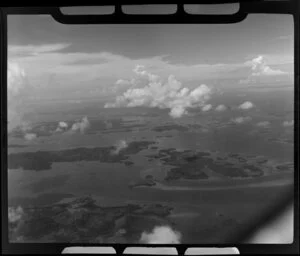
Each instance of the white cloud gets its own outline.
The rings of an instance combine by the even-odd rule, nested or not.
[[[138,64],[133,70],[134,73],[141,77],[143,77],[147,78],[150,82],[154,82],[158,80],[159,78],[159,76],[158,76],[146,71],[144,66]]]
[[[294,120],[290,120],[292,121],[284,121],[283,124],[284,127],[290,127],[294,126]]]
[[[90,126],[90,123],[87,117],[85,117],[87,116],[83,117],[81,121],[74,123],[71,128],[71,131],[84,133]]]
[[[135,83],[135,80],[134,79],[130,80],[123,79],[119,79],[114,83],[117,85],[122,85],[120,86],[125,85],[130,85]]]
[[[12,207],[8,207],[8,215],[9,223],[14,223],[20,220],[22,217],[24,213],[23,208],[20,206],[16,207],[18,208]]]
[[[270,126],[270,122],[268,121],[262,121],[260,122],[259,122],[255,125],[259,127],[268,128]]]
[[[231,119],[232,122],[236,124],[240,124],[251,121],[252,119],[251,117],[247,116],[245,117],[238,117]]]
[[[24,113],[23,105],[23,97],[26,93],[27,78],[25,70],[17,63],[9,60],[7,68],[7,89],[8,111],[8,132],[11,132],[15,128],[21,125],[23,118]]]
[[[25,79],[26,81],[26,75],[25,71],[18,63],[10,61],[8,61],[7,72],[7,85],[8,97],[10,97],[18,95],[22,89],[23,89],[26,84]]]
[[[57,128],[56,128],[55,132],[61,132],[66,131],[66,130],[68,127],[68,123],[64,122],[65,121],[60,121],[58,124]]]
[[[24,135],[24,139],[30,141],[31,141],[37,138],[37,135],[34,133],[27,133]]]
[[[240,84],[247,84],[251,82],[255,83],[259,81],[258,78],[269,77],[270,77],[289,74],[287,72],[277,69],[272,69],[267,63],[264,56],[260,55],[250,60],[245,62],[244,64],[251,67],[251,71],[250,75],[246,78],[239,81]]]
[[[282,71],[277,69],[277,70],[270,68],[267,64],[263,56],[261,55],[257,56],[259,57],[254,58],[250,61],[252,72],[251,76],[255,76],[268,75],[266,76],[273,75],[278,75],[286,73]]]
[[[155,107],[163,109],[170,108],[170,116],[177,118],[181,117],[183,115],[188,113],[187,108],[194,108],[204,106],[205,102],[210,99],[211,89],[204,84],[203,84],[192,90],[182,86],[181,82],[176,79],[173,75],[169,76],[166,82],[165,82],[157,76],[146,71],[143,66],[139,65],[133,71],[139,75],[147,78],[147,85],[142,88],[130,88],[122,95],[117,97],[114,103],[107,103],[104,108],[121,107],[135,107],[140,106],[151,107]]]
[[[112,151],[112,154],[119,154],[120,151],[128,147],[128,143],[124,140],[119,140],[121,141],[118,141],[114,147],[116,148]]]
[[[180,232],[173,230],[171,227],[167,226],[155,226],[151,233],[145,232],[141,233],[140,243],[147,244],[179,244],[181,241],[182,236]]]
[[[59,127],[64,128],[68,128],[68,124],[66,122],[62,121],[60,121],[58,125]]]
[[[221,104],[219,105],[215,108],[215,111],[222,112],[222,111],[226,111],[227,109],[227,107],[225,105]]]
[[[247,101],[238,106],[239,109],[247,110],[253,108],[254,106],[255,105],[251,102],[249,101]]]
[[[204,112],[208,111],[212,109],[212,105],[210,104],[206,104],[208,105],[204,105],[202,108],[203,113]]]

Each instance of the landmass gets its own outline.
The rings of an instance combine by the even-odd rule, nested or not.
[[[51,169],[52,163],[57,162],[66,162],[89,161],[99,161],[105,163],[122,163],[124,160],[126,165],[131,165],[132,161],[128,161],[130,155],[139,153],[141,150],[146,149],[151,145],[156,143],[152,141],[133,141],[129,143],[127,147],[119,151],[118,155],[113,153],[114,148],[113,146],[107,147],[103,147],[87,148],[83,147],[71,149],[62,150],[58,151],[43,151],[31,152],[13,153],[8,155],[8,169],[17,169],[21,168],[24,170],[33,170],[38,171]]]
[[[120,242],[135,243],[139,240],[141,233],[145,230],[152,228],[156,225],[163,224],[172,225],[166,218],[171,212],[172,208],[161,204],[127,204],[120,206],[103,207],[98,205],[92,197],[73,198],[70,202],[58,203],[51,205],[39,207],[30,207],[19,209],[20,219],[9,223],[9,238],[11,242],[68,242],[101,243],[116,243]],[[17,211],[17,208],[9,208],[9,212]]]

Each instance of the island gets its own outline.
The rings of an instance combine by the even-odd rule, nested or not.
[[[58,151],[42,151],[30,152],[12,153],[8,155],[8,169],[17,169],[21,168],[24,170],[33,170],[38,171],[51,169],[52,163],[57,162],[66,162],[89,161],[99,161],[105,163],[122,163],[124,160],[126,165],[134,164],[130,161],[128,161],[130,155],[136,154],[154,144],[156,143],[152,141],[131,141],[126,148],[120,150],[118,154],[113,154],[114,146],[89,148],[83,147],[71,149],[62,150]]]
[[[157,154],[151,155],[147,155],[148,158],[153,159],[158,159],[165,164],[172,167],[166,174],[165,181],[170,181],[182,179],[192,180],[203,179],[208,179],[209,177],[208,173],[213,172],[217,174],[220,174],[225,177],[234,178],[239,178],[256,177],[264,175],[264,172],[258,167],[252,164],[248,163],[246,159],[242,157],[237,154],[231,154],[225,158],[216,157],[217,160],[214,159],[209,152],[194,151],[190,150],[179,151],[174,148],[167,149],[160,149]],[[238,160],[237,165],[229,161],[229,158],[233,158]],[[209,172],[207,171],[209,168]]]

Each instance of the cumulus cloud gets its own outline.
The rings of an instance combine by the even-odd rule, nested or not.
[[[219,105],[215,108],[215,111],[222,112],[222,111],[226,111],[227,109],[227,107],[225,105],[221,104]]]
[[[24,139],[28,141],[31,141],[37,138],[37,135],[34,133],[27,133],[24,135]]]
[[[255,105],[251,102],[249,101],[247,101],[238,106],[239,109],[247,110],[253,108],[254,106]]]
[[[86,116],[84,117],[80,121],[73,124],[71,128],[71,131],[75,132],[79,132],[83,133],[90,127],[90,123],[87,117]]]
[[[167,226],[155,226],[151,233],[145,232],[142,233],[140,239],[140,243],[147,244],[179,244],[181,240],[182,236],[180,232],[173,230],[171,227]]]
[[[208,105],[204,105],[202,108],[203,113],[204,112],[208,111],[212,109],[212,105],[210,104],[206,104]]]
[[[124,140],[121,140],[117,142],[114,147],[116,149],[112,150],[112,154],[119,154],[120,151],[128,147],[128,143]]]
[[[270,126],[270,122],[268,121],[260,121],[262,122],[258,122],[256,125],[256,126],[264,128],[268,128]]]
[[[284,121],[283,124],[284,127],[290,127],[294,126],[294,120],[290,120],[292,121]]]
[[[273,75],[278,75],[286,73],[282,71],[277,69],[271,69],[267,64],[264,57],[261,55],[257,56],[259,57],[254,58],[250,61],[252,72],[251,76],[255,76],[268,75],[266,76]]]
[[[245,62],[245,66],[246,65],[251,67],[251,72],[249,76],[245,79],[240,80],[241,85],[242,84],[246,84],[252,82],[256,82],[258,77],[266,77],[282,75],[286,74],[288,73],[278,69],[272,69],[267,63],[264,56],[260,55],[250,60]]]
[[[238,117],[231,119],[232,122],[236,124],[240,124],[251,121],[252,119],[251,117],[247,116],[245,117]]]
[[[20,206],[16,207],[18,208],[12,207],[8,207],[8,215],[9,223],[14,223],[20,220],[22,217],[24,213],[23,208]]]
[[[178,118],[188,113],[188,108],[204,107],[206,101],[210,99],[211,90],[207,85],[203,84],[192,90],[182,86],[181,82],[176,79],[174,75],[170,75],[165,82],[157,76],[145,70],[144,66],[137,65],[134,70],[134,73],[147,79],[147,85],[142,88],[130,88],[122,95],[116,98],[115,102],[106,104],[104,108],[123,107],[136,107],[141,106],[154,108],[155,107],[163,109],[170,109],[170,116],[174,118]]]

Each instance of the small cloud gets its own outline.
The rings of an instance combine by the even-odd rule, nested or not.
[[[248,116],[246,117],[239,117],[231,119],[232,122],[236,124],[240,124],[251,121],[252,119],[252,118]]]
[[[115,154],[119,154],[120,151],[128,147],[128,143],[124,140],[119,140],[121,141],[118,141],[114,147],[116,148],[112,151],[112,154],[117,155]]]
[[[292,121],[284,121],[283,124],[284,127],[290,127],[294,126],[294,120],[290,120]]]
[[[227,110],[227,107],[225,105],[221,104],[219,105],[215,108],[215,111],[222,112]]]
[[[64,122],[65,121],[60,121],[58,124],[57,128],[56,128],[55,132],[61,132],[66,131],[66,130],[68,127],[68,123]]]
[[[62,128],[68,128],[68,124],[66,122],[62,121],[61,122],[60,121],[58,126]]]
[[[123,79],[119,79],[114,83],[117,85],[130,85],[134,83],[134,80],[127,80]]]
[[[268,128],[270,126],[270,122],[268,121],[260,121],[262,122],[258,122],[256,125],[256,126],[264,128]]]
[[[90,126],[90,123],[87,117],[85,117],[87,116],[83,117],[81,121],[74,123],[71,128],[71,131],[84,133]]]
[[[241,109],[246,110],[250,109],[254,107],[254,104],[252,102],[248,101],[245,102],[238,106],[240,107],[237,108]]]
[[[107,120],[104,121],[105,127],[107,129],[111,129],[113,126],[112,122],[111,122]]]
[[[37,138],[37,135],[34,133],[27,133],[24,135],[24,139],[28,141],[31,141]]]
[[[8,207],[8,215],[9,223],[14,223],[19,221],[22,217],[24,213],[23,208],[20,206],[16,207],[18,208],[12,207]]]
[[[181,241],[181,237],[182,237],[181,233],[172,229],[171,227],[167,226],[155,226],[151,233],[145,232],[143,232],[140,239],[140,243],[147,244],[179,244]]]
[[[292,35],[283,35],[278,37],[277,38],[277,39],[284,40],[288,39],[292,39]]]
[[[206,104],[208,105],[204,105],[202,108],[203,113],[204,112],[208,111],[212,109],[212,105],[210,104]]]

